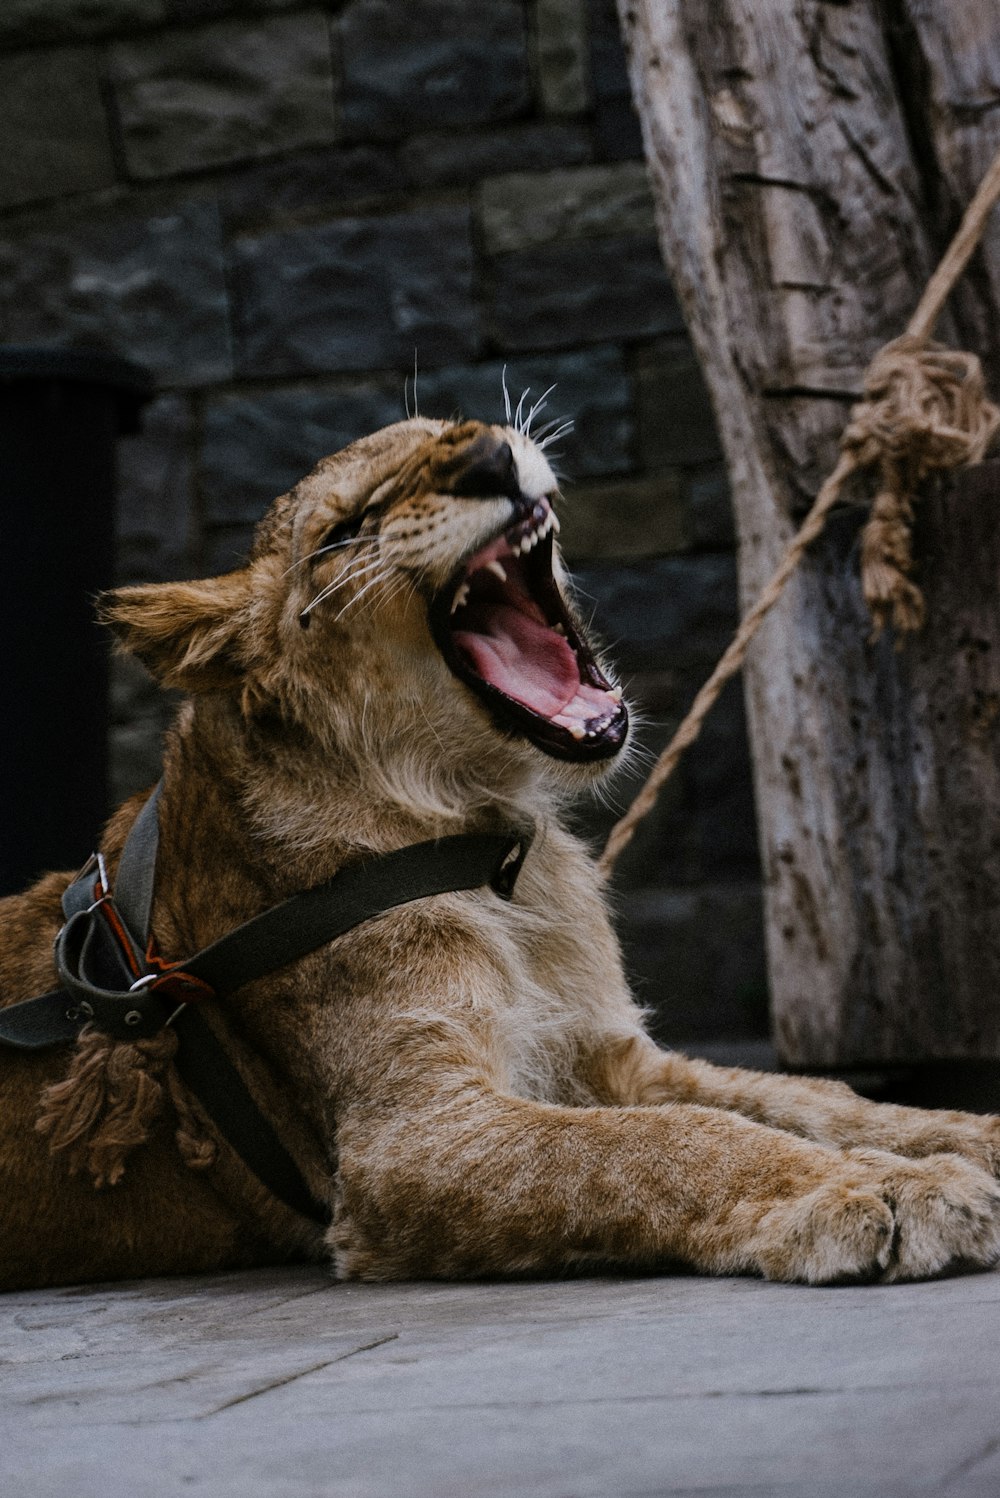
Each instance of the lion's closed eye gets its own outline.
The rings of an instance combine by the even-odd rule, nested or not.
[[[353,539],[358,535],[366,517],[366,511],[361,511],[356,514],[338,522],[326,533],[313,555],[317,556],[334,549],[344,542]]]

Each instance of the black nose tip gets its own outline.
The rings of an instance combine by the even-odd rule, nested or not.
[[[463,454],[464,463],[451,486],[454,495],[472,498],[493,498],[505,496],[515,499],[520,496],[515,459],[509,443],[490,434],[483,434],[474,440]]]

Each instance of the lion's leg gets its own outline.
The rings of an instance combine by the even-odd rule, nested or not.
[[[589,1265],[650,1266],[679,1260],[707,1273],[757,1272],[771,1278],[819,1283],[858,1277],[910,1278],[936,1272],[955,1260],[987,1265],[1000,1253],[1000,1191],[984,1173],[956,1159],[916,1163],[885,1157],[857,1159],[719,1110],[677,1103],[651,1108],[567,1107],[534,1103],[484,1091],[455,1091],[411,1109],[347,1113],[339,1128],[341,1201],[330,1239],[341,1274],[365,1278],[448,1277],[531,1272],[556,1273]]]
[[[914,1159],[942,1153],[959,1154],[1000,1177],[1000,1119],[954,1111],[936,1111],[874,1103],[860,1097],[841,1081],[780,1075],[723,1067],[658,1049],[647,1037],[631,1037],[611,1044],[593,1055],[588,1072],[597,1096],[608,1102],[648,1104],[686,1102],[733,1111],[770,1127],[837,1148],[876,1148]]]

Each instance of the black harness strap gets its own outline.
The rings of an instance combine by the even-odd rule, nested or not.
[[[299,1169],[252,1096],[234,1064],[198,1006],[188,1006],[178,1016],[174,1026],[179,1044],[173,1061],[183,1082],[194,1094],[223,1137],[270,1193],[300,1214],[326,1227],[332,1218],[328,1207],[314,1197]]]
[[[162,780],[156,786],[146,801],[131,828],[120,858],[115,887],[115,899],[123,921],[128,931],[136,933],[148,942],[151,932],[151,922],[159,839],[159,805],[162,789]]]
[[[506,835],[460,835],[414,845],[346,867],[327,883],[305,890],[238,927],[183,964],[186,973],[206,983],[219,995],[232,992],[263,972],[274,971],[394,907],[428,896],[489,886],[509,899],[522,859],[522,840]]]
[[[295,895],[241,925],[183,963],[164,968],[147,960],[158,841],[158,785],[133,825],[120,862],[114,900],[107,889],[103,861],[95,856],[62,896],[65,923],[57,938],[55,954],[61,989],[0,1010],[0,1044],[31,1051],[73,1041],[85,1022],[119,1040],[142,1039],[171,1024],[179,1037],[175,1061],[179,1073],[228,1142],[265,1186],[294,1210],[325,1225],[330,1211],[315,1198],[195,1001],[225,995],[296,960],[394,907],[436,894],[487,887],[509,900],[531,841],[531,833],[463,834],[406,847],[347,866],[327,881]]]

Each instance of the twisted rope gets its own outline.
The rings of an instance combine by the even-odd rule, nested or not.
[[[979,358],[932,343],[929,338],[946,300],[981,239],[990,213],[1000,197],[1000,156],[998,152],[967,209],[959,229],[930,280],[903,335],[880,349],[865,375],[863,399],[855,405],[841,439],[838,461],[760,596],[739,624],[736,634],[655,765],[646,782],[623,817],[613,827],[597,867],[608,875],[687,749],[697,739],[705,719],[727,682],[741,669],[752,639],[781,595],[809,546],[819,535],[847,480],[859,469],[879,468],[879,486],[860,541],[862,590],[873,619],[875,635],[890,621],[901,636],[922,626],[925,610],[923,596],[911,577],[913,501],[917,486],[932,472],[979,463],[1000,426],[1000,410],[987,399]]]

